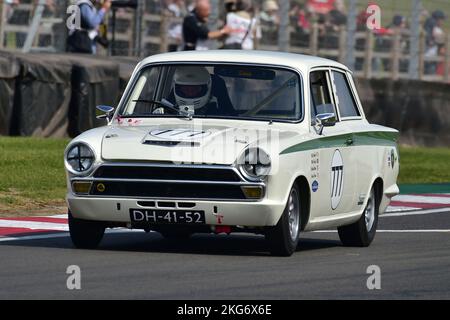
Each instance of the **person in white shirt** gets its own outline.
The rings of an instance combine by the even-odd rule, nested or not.
[[[234,12],[229,12],[226,17],[226,25],[232,30],[224,42],[224,49],[239,49],[250,50],[254,49],[254,40],[257,35],[257,21],[253,14],[253,10],[249,0],[237,0],[235,5],[236,11]]]
[[[171,40],[171,42],[168,47],[168,51],[170,52],[179,50],[182,40],[183,35],[182,34],[182,21],[170,21],[170,24],[168,28],[168,35]],[[173,0],[167,7],[168,12],[175,18],[180,18],[186,16],[187,14],[186,6],[184,0]]]

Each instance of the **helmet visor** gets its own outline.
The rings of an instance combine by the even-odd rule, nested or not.
[[[208,91],[208,87],[206,84],[202,85],[191,85],[175,84],[175,91],[176,95],[182,98],[191,99],[199,98],[204,96],[206,95]]]

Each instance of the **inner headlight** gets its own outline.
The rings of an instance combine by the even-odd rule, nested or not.
[[[250,148],[245,150],[243,154],[238,161],[238,165],[239,169],[243,176],[249,180],[254,181],[258,181],[263,179],[269,174],[271,167],[271,163],[270,156],[266,152],[259,148]]]
[[[76,174],[80,174],[88,172],[92,167],[95,161],[95,155],[91,148],[85,144],[81,143],[77,143],[70,147],[67,152],[65,161],[67,169],[72,173]]]

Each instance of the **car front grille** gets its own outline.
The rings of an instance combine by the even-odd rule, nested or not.
[[[93,182],[87,196],[104,197],[117,197],[159,199],[194,199],[201,200],[205,199],[230,200],[258,200],[256,199],[248,199],[243,191],[242,187],[255,186],[264,188],[264,184],[245,181],[234,167],[221,165],[185,165],[130,163],[105,163],[98,167],[91,177],[77,178],[73,180]]]
[[[168,198],[191,199],[222,199],[226,200],[231,199],[247,199],[239,185],[220,184],[180,183],[167,183],[143,181],[109,181],[96,180],[91,190],[90,194],[94,196],[128,197],[145,198]]]
[[[106,165],[102,165],[94,173],[94,178],[125,179],[143,179],[166,180],[197,181],[216,181],[237,182],[241,180],[237,173],[230,168],[209,168],[201,167],[197,168],[193,167],[161,166],[136,166],[128,165],[124,166]]]

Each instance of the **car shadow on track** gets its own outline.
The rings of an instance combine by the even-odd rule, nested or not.
[[[165,239],[157,232],[148,233],[134,232],[128,233],[106,234],[98,248],[90,251],[121,252],[145,252],[185,254],[223,255],[244,256],[265,256],[269,255],[268,248],[268,244],[263,236],[242,234],[236,235],[209,235],[197,234],[188,239],[180,240]],[[39,247],[45,248],[68,249],[75,249],[69,236],[66,237],[60,237],[41,239],[0,242],[0,246]],[[309,238],[304,235],[301,239],[296,252],[325,249],[342,246],[340,241],[336,240]]]

